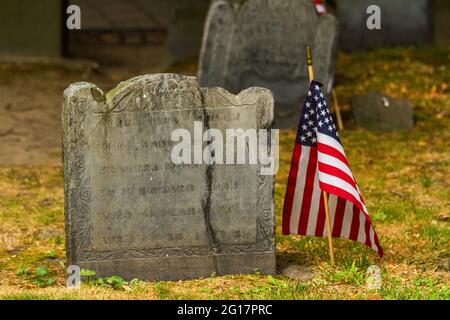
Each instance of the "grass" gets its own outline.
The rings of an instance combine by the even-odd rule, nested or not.
[[[336,89],[342,106],[346,128],[341,135],[346,152],[367,204],[386,255],[381,260],[371,250],[360,244],[340,239],[334,240],[336,260],[335,268],[328,265],[327,239],[281,235],[281,213],[295,130],[282,131],[280,135],[280,170],[276,177],[275,202],[277,217],[277,257],[289,263],[310,266],[313,272],[309,280],[300,280],[283,275],[267,276],[257,273],[250,275],[211,276],[211,278],[176,282],[124,282],[118,278],[84,282],[80,290],[65,289],[66,273],[62,178],[61,167],[40,166],[36,167],[2,166],[0,173],[0,299],[445,299],[450,300],[450,277],[448,267],[450,252],[450,92],[448,85],[450,81],[450,50],[426,47],[381,49],[364,53],[338,55]],[[373,133],[354,127],[349,104],[351,96],[369,91],[379,91],[400,98],[410,99],[414,105],[416,124],[412,131],[393,133]],[[371,264],[381,267],[382,285],[381,290],[368,290],[366,283],[367,277],[366,270]]]

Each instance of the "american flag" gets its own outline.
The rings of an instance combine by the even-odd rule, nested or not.
[[[283,211],[283,234],[295,234],[320,237],[328,237],[323,195],[323,190],[329,194],[328,200],[332,237],[345,238],[363,243],[376,251],[381,258],[383,252],[357,184],[353,176],[334,123],[320,88],[321,84],[312,80],[304,105],[298,128],[291,164]]]
[[[321,15],[326,13],[326,10],[325,5],[324,5],[322,0],[313,0],[313,3],[317,12],[318,15]]]

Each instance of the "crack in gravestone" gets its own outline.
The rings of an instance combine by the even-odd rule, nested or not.
[[[214,229],[212,225],[210,216],[211,212],[211,202],[212,186],[213,168],[213,164],[208,164],[206,171],[206,181],[207,191],[206,200],[202,203],[202,207],[206,229],[206,231],[208,238],[213,254],[214,269],[217,275],[218,273],[218,264],[216,254],[220,252],[220,249]],[[202,108],[204,119],[204,123],[206,130],[210,129],[209,119],[209,115],[206,109],[204,98],[204,94],[200,93]],[[212,141],[207,141],[208,146]]]
[[[170,74],[155,74],[136,77],[120,84],[108,93],[106,103],[101,95],[96,97],[91,88],[98,88],[92,83],[75,83],[65,90],[62,120],[64,151],[65,207],[68,263],[78,265],[82,268],[94,270],[102,277],[117,275],[127,280],[135,278],[160,281],[204,278],[216,273],[220,275],[254,273],[255,268],[266,274],[275,274],[275,253],[273,229],[273,175],[262,178],[258,175],[258,167],[243,166],[235,167],[215,166],[213,161],[201,161],[197,167],[196,160],[188,166],[175,167],[170,157],[172,145],[167,142],[174,129],[183,128],[192,133],[192,120],[203,122],[202,134],[208,127],[223,131],[227,128],[267,128],[273,119],[273,96],[267,89],[251,88],[235,96],[220,88],[200,88],[196,78]],[[213,145],[205,141],[197,150],[202,153],[210,150],[211,160],[215,158]]]

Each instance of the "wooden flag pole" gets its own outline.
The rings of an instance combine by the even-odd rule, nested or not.
[[[331,264],[333,267],[335,263],[334,256],[334,250],[332,238],[332,234],[330,218],[328,200],[328,196],[327,192],[323,191],[324,205],[325,209],[327,226],[328,234],[329,251]]]
[[[328,200],[328,196],[327,192],[323,191],[322,190],[323,194],[324,204],[326,217],[327,229],[328,233],[329,251],[331,264],[333,267],[335,263],[334,258],[334,251],[332,238],[332,234],[330,218]],[[306,47],[306,59],[308,70],[309,78],[310,82],[314,79],[313,66],[312,56],[310,46]]]
[[[335,108],[339,131],[344,129],[344,127],[341,115],[340,108],[337,97],[335,89],[332,89],[332,93],[333,103]]]

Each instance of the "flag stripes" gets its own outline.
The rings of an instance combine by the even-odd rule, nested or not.
[[[321,15],[326,13],[326,9],[324,4],[322,2],[324,1],[320,0],[313,0],[313,3],[317,12],[318,15]]]
[[[326,222],[323,191],[329,193],[328,204],[329,208],[332,237],[344,238],[360,242],[375,250],[381,257],[383,253],[355,179],[354,178],[328,109],[321,93],[317,82],[313,81],[306,99],[301,116],[292,158],[285,198],[282,230],[284,234],[296,234],[320,237],[328,237],[328,230]]]

